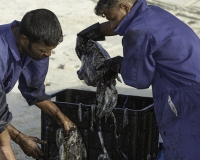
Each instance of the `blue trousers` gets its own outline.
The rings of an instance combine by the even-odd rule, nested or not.
[[[160,150],[158,154],[158,156],[156,160],[164,160],[164,154],[163,150]]]

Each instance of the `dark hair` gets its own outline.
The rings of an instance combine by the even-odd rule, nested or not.
[[[48,46],[56,46],[61,42],[63,41],[63,35],[61,26],[59,21],[55,14],[51,11],[46,9],[38,9],[27,12],[21,20],[20,29],[20,35],[24,35],[29,39],[30,43],[35,42],[39,42],[37,41],[41,40]]]
[[[104,13],[105,9],[112,9],[114,6],[119,0],[99,0],[94,10],[94,11],[96,15],[104,17]]]

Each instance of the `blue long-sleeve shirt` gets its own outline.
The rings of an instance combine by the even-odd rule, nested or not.
[[[44,82],[48,69],[49,62],[49,58],[46,58],[42,60],[38,61],[36,61],[31,58],[26,54],[25,54],[21,58],[17,47],[15,38],[11,29],[14,26],[19,26],[21,22],[15,21],[11,22],[13,23],[2,25],[0,25],[0,84],[3,92],[7,93],[10,92],[18,80],[19,80],[19,85],[18,87],[21,93],[26,100],[29,105],[31,105],[44,100],[50,99],[50,96],[45,93],[45,87]],[[1,108],[3,105],[1,105],[0,110]],[[1,116],[0,114],[0,118],[1,120]]]

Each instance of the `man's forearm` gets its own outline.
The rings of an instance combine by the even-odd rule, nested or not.
[[[43,111],[49,115],[56,120],[59,125],[62,126],[66,134],[67,135],[68,135],[71,128],[74,127],[74,123],[66,116],[62,113],[58,107],[51,101],[49,100],[44,100],[46,101],[36,103],[35,105]]]
[[[114,31],[113,25],[112,27],[110,21],[105,22],[100,24],[99,22],[91,25],[91,26],[88,27],[84,29],[76,35],[79,37],[81,37],[87,39],[91,39],[95,41],[101,41],[105,40],[105,36],[112,36],[117,35]]]
[[[8,132],[6,128],[0,135],[0,159],[3,160],[16,160],[11,146],[10,143],[10,137]]]
[[[100,29],[101,33],[105,36],[113,36],[118,34],[114,32],[114,28],[111,27],[113,26],[111,26],[109,21],[105,22],[100,24]]]
[[[54,103],[49,100],[44,100],[46,101],[36,103],[35,105],[43,111],[55,119],[59,125],[62,125],[63,124],[65,120],[65,116],[64,115],[60,110]]]
[[[17,140],[18,142],[18,137],[21,132],[15,128],[15,127],[10,124],[9,124],[7,128],[9,134],[11,138],[14,142],[18,143]]]

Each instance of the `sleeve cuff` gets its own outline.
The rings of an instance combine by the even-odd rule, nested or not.
[[[42,102],[42,101],[51,99],[51,96],[50,95],[47,95],[40,97],[36,99],[33,101],[27,101],[27,102],[29,106],[33,105],[38,102]]]

